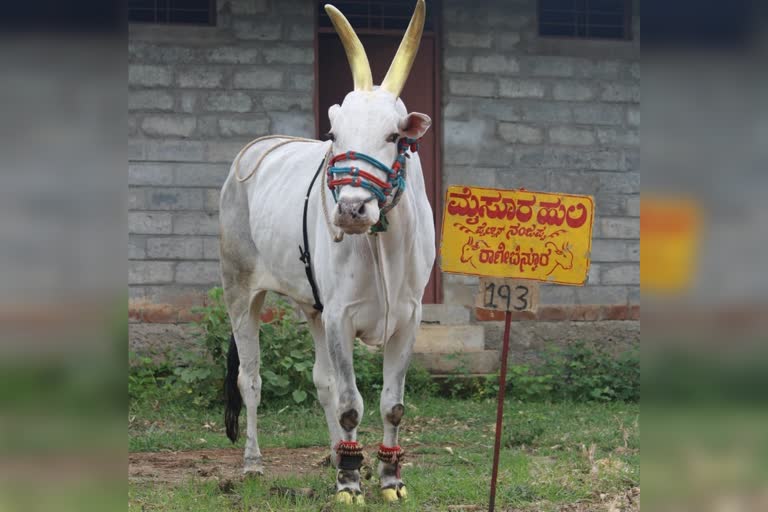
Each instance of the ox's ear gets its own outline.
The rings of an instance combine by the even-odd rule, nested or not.
[[[332,125],[333,123],[335,118],[340,108],[340,105],[336,104],[335,104],[330,107],[329,108],[328,113],[328,117],[331,123]]]
[[[414,139],[418,139],[423,136],[432,124],[431,118],[425,114],[416,112],[412,112],[402,119],[399,124],[400,135],[403,136]]]

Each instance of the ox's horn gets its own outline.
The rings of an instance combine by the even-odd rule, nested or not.
[[[347,19],[339,10],[332,5],[326,4],[324,7],[333,24],[333,25],[341,40],[352,72],[354,85],[354,90],[371,91],[373,87],[372,75],[371,70],[367,56],[363,46]]]
[[[424,0],[417,0],[415,10],[408,27],[389,69],[380,87],[398,96],[401,93],[416,57],[419,48],[424,26],[425,16],[425,5]]]

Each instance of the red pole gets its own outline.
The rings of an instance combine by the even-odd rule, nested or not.
[[[499,460],[501,443],[504,401],[507,369],[507,362],[509,350],[509,343],[511,319],[511,311],[505,312],[505,324],[503,337],[503,341],[501,365],[499,380],[499,388],[498,395],[495,440],[493,465],[489,505],[489,512],[494,512]]]

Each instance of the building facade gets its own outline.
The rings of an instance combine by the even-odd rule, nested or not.
[[[623,18],[557,10],[565,3],[528,0],[427,1],[429,17],[415,72],[402,95],[409,108],[430,114],[435,122],[422,152],[438,232],[445,186],[457,184],[588,194],[595,197],[596,215],[590,276],[585,287],[541,286],[542,305],[535,322],[516,322],[519,350],[532,350],[549,338],[638,340],[639,334],[639,132],[640,118],[639,7],[628,1],[608,2],[610,9],[622,8]],[[133,330],[139,333],[138,323],[177,323],[189,320],[189,308],[203,301],[206,289],[219,284],[217,194],[239,149],[253,138],[273,133],[317,138],[327,127],[327,106],[340,102],[352,83],[339,43],[322,14],[322,3],[311,0],[217,0],[203,24],[131,23],[129,45],[129,284]],[[412,2],[337,2],[352,21],[371,57],[374,81],[381,80],[412,12]],[[484,348],[495,348],[499,319],[470,307],[477,285],[477,279],[436,272],[427,295],[425,321],[483,327]]]

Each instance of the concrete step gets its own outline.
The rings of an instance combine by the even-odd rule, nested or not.
[[[465,325],[470,323],[470,308],[464,306],[458,305],[430,304],[424,304],[422,307],[422,323],[427,324],[454,325]]]
[[[476,374],[493,374],[498,370],[500,362],[500,355],[498,351],[492,350],[483,350],[479,351],[463,352],[458,354],[436,353],[415,353],[413,357],[433,374],[461,374],[465,373]]]
[[[485,347],[485,336],[484,327],[476,325],[436,325],[422,324],[417,334],[414,349],[416,353],[449,353],[473,351],[482,351]]]

